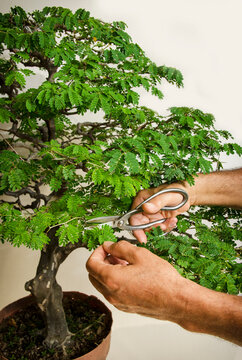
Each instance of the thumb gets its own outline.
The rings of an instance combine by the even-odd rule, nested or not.
[[[132,264],[137,261],[137,247],[133,245],[126,241],[119,241],[118,243],[114,243],[109,241],[105,241],[102,246],[106,253],[110,254],[115,257],[126,261],[130,264]]]
[[[160,211],[161,207],[162,206],[158,205],[157,201],[151,200],[151,201],[144,204],[142,206],[143,211],[148,214],[154,214]]]

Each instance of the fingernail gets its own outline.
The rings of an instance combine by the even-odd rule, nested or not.
[[[145,239],[138,241],[142,244],[146,244],[147,242],[147,240],[143,240]]]
[[[148,241],[147,240],[145,233],[144,235],[139,237],[138,239],[139,243],[144,244]]]

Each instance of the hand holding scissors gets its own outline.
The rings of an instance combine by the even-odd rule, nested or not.
[[[173,211],[178,209],[185,205],[188,199],[188,194],[183,189],[175,188],[168,188],[159,191],[149,197],[139,204],[136,208],[131,210],[123,215],[98,217],[88,220],[87,223],[98,224],[102,224],[109,223],[113,228],[117,228],[123,230],[134,231],[149,228],[157,224],[161,224],[167,220],[166,218],[156,220],[148,223],[136,225],[130,225],[129,222],[130,217],[138,213],[143,212],[142,206],[154,198],[158,196],[163,194],[172,192],[173,193],[178,193],[182,195],[183,199],[178,205],[172,206],[166,206],[160,209],[162,211]]]

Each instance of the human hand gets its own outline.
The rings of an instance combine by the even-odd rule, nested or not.
[[[120,310],[165,320],[176,321],[176,317],[180,314],[183,301],[179,301],[180,294],[182,294],[186,280],[166,261],[153,254],[145,248],[139,248],[125,241],[121,241],[117,243],[106,242],[95,250],[87,262],[87,269],[89,272],[89,279],[96,289],[101,292],[108,301]]]
[[[97,290],[101,292],[109,302],[120,310],[160,319],[174,322],[190,331],[211,334],[233,342],[241,346],[242,342],[241,336],[242,324],[242,318],[241,313],[242,301],[241,297],[222,293],[205,288],[183,277],[166,261],[143,248],[138,248],[125,241],[121,241],[117,243],[106,242],[95,250],[88,260],[87,265],[90,280]]]
[[[172,230],[176,226],[177,220],[176,216],[182,213],[187,211],[190,207],[191,203],[190,196],[188,199],[187,203],[183,206],[177,210],[171,211],[165,211],[159,210],[166,206],[175,206],[179,204],[183,199],[182,195],[178,193],[173,192],[169,192],[158,196],[146,203],[142,205],[143,212],[133,215],[130,219],[130,225],[139,225],[166,218],[167,220],[163,223],[154,225],[153,227],[160,227],[163,231],[168,232]],[[189,188],[186,184],[182,185],[179,183],[169,185],[165,184],[158,187],[140,191],[135,198],[132,205],[132,209],[136,208],[138,205],[152,195],[156,193],[161,190],[171,188],[177,188],[182,189],[188,192]],[[147,237],[145,233],[150,231],[153,228],[151,227],[144,230],[137,230],[133,231],[134,235],[140,243],[144,242],[145,244],[147,241]]]

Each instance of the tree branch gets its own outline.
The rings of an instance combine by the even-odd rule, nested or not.
[[[82,248],[87,248],[87,244],[82,242],[82,240],[79,241],[79,242],[72,244],[73,243],[69,243],[64,247],[58,247],[57,251],[59,254],[62,263],[70,254],[70,253],[78,248],[84,247]]]
[[[50,141],[56,138],[56,129],[54,119],[50,119],[45,121],[48,129],[48,140]]]
[[[19,197],[22,195],[24,195],[29,194],[31,198],[38,200],[42,200],[41,199],[47,204],[51,197],[49,194],[48,196],[40,193],[39,189],[35,192],[28,188],[24,188],[19,190],[14,192],[15,191],[6,191],[5,194],[6,195],[8,196]],[[36,190],[36,187],[35,188]]]
[[[72,112],[64,111],[61,113],[68,116],[71,115],[75,115],[80,114],[76,111]]]
[[[26,140],[32,143],[41,148],[46,147],[39,139],[24,133],[18,130],[17,126],[17,122],[13,122],[13,126],[12,127],[8,132],[16,136],[21,139]]]
[[[22,161],[24,161],[24,160],[13,147],[5,137],[1,134],[0,134],[3,139],[3,141],[5,141],[12,150],[14,152],[19,156]]]

